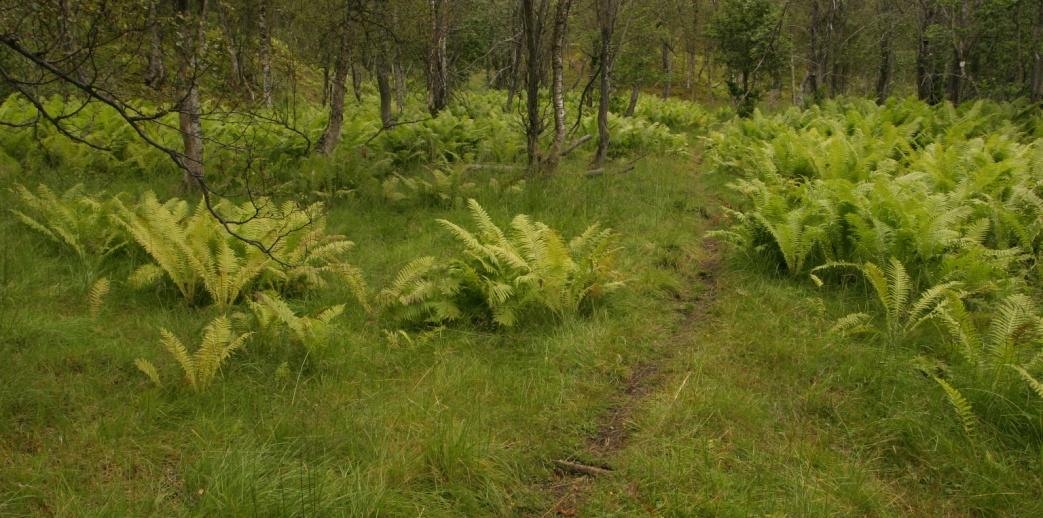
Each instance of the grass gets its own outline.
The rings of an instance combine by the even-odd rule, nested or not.
[[[807,284],[757,273],[742,261],[733,261],[721,275],[715,303],[696,334],[668,366],[669,375],[634,419],[632,441],[614,462],[621,475],[595,481],[580,515],[598,516],[647,514],[669,516],[889,516],[1036,515],[1041,514],[1039,452],[1006,450],[989,441],[969,441],[935,383],[915,367],[918,351],[830,336],[829,328],[859,297],[854,294],[825,295]]]
[[[478,199],[500,223],[522,211],[572,236],[596,220],[621,232],[630,287],[589,315],[563,322],[535,321],[504,332],[459,326],[415,343],[389,343],[382,331],[395,325],[363,313],[344,286],[325,290],[299,302],[310,309],[348,301],[350,314],[339,322],[331,348],[312,358],[284,343],[251,343],[231,360],[208,391],[196,395],[174,383],[179,372],[158,345],[160,326],[194,344],[215,310],[188,307],[170,289],[135,291],[121,282],[139,261],[115,261],[105,274],[115,281],[97,319],[91,319],[85,299],[89,285],[60,251],[5,218],[0,222],[2,299],[0,337],[0,420],[10,425],[0,428],[0,514],[172,515],[510,515],[545,504],[536,483],[550,477],[548,459],[563,455],[581,439],[630,365],[655,354],[650,345],[676,318],[674,292],[685,289],[677,272],[665,266],[697,241],[703,219],[698,209],[710,204],[693,179],[690,160],[649,161],[628,175],[592,179],[568,173],[522,193],[484,193]],[[452,241],[434,219],[466,220],[465,208],[396,207],[364,200],[337,201],[329,212],[329,231],[346,234],[359,245],[351,257],[375,289],[385,284],[401,266],[416,256],[439,253]],[[137,356],[155,361],[168,386],[153,388],[132,363]]]
[[[523,212],[570,236],[596,220],[621,232],[627,286],[590,314],[564,321],[531,321],[505,331],[459,326],[408,341],[387,339],[395,324],[364,313],[345,286],[336,286],[295,301],[308,310],[348,302],[330,347],[312,357],[286,343],[252,342],[229,362],[210,389],[198,395],[172,382],[178,371],[158,345],[161,326],[194,343],[215,311],[188,306],[170,289],[134,291],[121,282],[145,257],[113,261],[103,273],[115,282],[97,318],[92,318],[86,301],[89,284],[70,258],[7,218],[0,219],[0,441],[0,515],[179,516],[541,516],[555,507],[553,460],[581,451],[635,365],[660,361],[661,379],[632,409],[629,440],[604,460],[617,472],[585,483],[580,516],[918,515],[1041,514],[1040,451],[1002,448],[999,439],[968,440],[936,384],[913,367],[918,351],[832,337],[827,331],[838,317],[855,309],[864,296],[814,289],[809,282],[781,278],[735,256],[716,276],[717,293],[693,322],[684,317],[700,287],[691,274],[725,179],[699,175],[691,158],[648,158],[630,173],[586,179],[572,162],[559,177],[533,182],[521,193],[480,192],[477,198],[500,224]],[[452,241],[434,219],[468,220],[464,207],[395,206],[365,198],[333,201],[328,230],[345,234],[359,245],[350,258],[376,290],[388,282],[401,266],[418,255],[440,255]],[[157,389],[132,365],[137,356],[155,361],[168,385]],[[139,190],[143,182],[106,187]],[[4,191],[0,203],[8,207],[14,198]],[[44,178],[60,188],[64,178]]]

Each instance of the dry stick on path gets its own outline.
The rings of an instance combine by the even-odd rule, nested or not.
[[[609,468],[590,465],[573,461],[561,460],[555,460],[554,463],[558,468],[564,471],[576,474],[594,476],[607,475],[613,473],[613,470]]]

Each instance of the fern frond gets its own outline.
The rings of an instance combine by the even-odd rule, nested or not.
[[[97,318],[103,304],[104,300],[110,289],[110,283],[107,278],[101,277],[92,285],[88,293],[88,307],[91,318]]]
[[[1033,376],[1023,367],[1014,365],[1009,365],[1010,368],[1014,369],[1036,394],[1041,398],[1043,398],[1043,384]]]
[[[144,374],[158,387],[162,387],[161,379],[155,366],[148,360],[141,358],[137,358],[134,362],[136,367]]]
[[[837,334],[844,336],[872,332],[873,328],[870,324],[872,317],[866,313],[852,313],[839,319],[830,330],[830,333]]]
[[[950,403],[954,409],[968,438],[973,440],[976,436],[978,420],[971,404],[966,399],[959,390],[955,388],[942,378],[936,376],[932,378],[944,389]]]
[[[173,333],[165,329],[160,330],[162,338],[161,343],[166,350],[173,356],[181,368],[190,387],[197,390],[200,388],[198,383],[196,363],[183,344]]]
[[[888,313],[888,322],[896,324],[902,320],[901,316],[906,312],[912,288],[912,281],[902,263],[896,258],[891,258],[888,266],[884,272],[886,276],[886,291],[884,291],[885,298],[885,307]],[[875,288],[878,282],[871,279]],[[867,263],[867,269],[872,268]],[[878,295],[881,292],[878,287]]]
[[[153,285],[161,279],[165,273],[163,269],[154,263],[148,263],[138,268],[128,277],[127,281],[130,286],[136,289],[141,289],[145,287]]]

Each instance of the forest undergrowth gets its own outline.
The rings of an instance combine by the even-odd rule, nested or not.
[[[1041,428],[1039,282],[1041,157],[1039,121],[1014,104],[982,103],[957,108],[896,100],[884,105],[848,100],[740,120],[681,101],[644,101],[629,124],[638,140],[621,139],[616,164],[597,175],[586,174],[590,149],[582,148],[551,178],[471,165],[519,160],[521,140],[491,142],[500,106],[478,97],[432,123],[400,130],[328,158],[300,157],[290,148],[268,158],[277,173],[269,202],[287,216],[234,225],[236,234],[273,246],[269,255],[235,237],[147,165],[150,156],[129,150],[102,156],[56,140],[33,141],[4,132],[0,233],[0,421],[0,515],[554,516],[559,515],[1032,515],[1040,513]],[[232,217],[251,208],[220,200],[217,208]]]

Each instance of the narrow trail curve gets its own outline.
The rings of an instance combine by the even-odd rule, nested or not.
[[[721,264],[719,244],[709,238],[701,241],[701,256],[694,264],[680,265],[680,273],[693,288],[689,293],[679,295],[678,304],[685,314],[672,333],[657,343],[658,353],[654,358],[637,364],[615,394],[609,411],[600,419],[596,431],[586,438],[584,448],[563,462],[556,461],[555,477],[544,485],[545,489],[555,500],[550,508],[533,516],[576,516],[595,476],[616,476],[609,465],[585,465],[583,461],[597,460],[604,461],[626,447],[632,431],[628,425],[633,415],[647,396],[663,385],[665,375],[662,371],[665,365],[688,344],[692,342],[698,322],[714,300],[717,290],[717,279]],[[712,218],[711,227],[716,227],[716,218]]]

